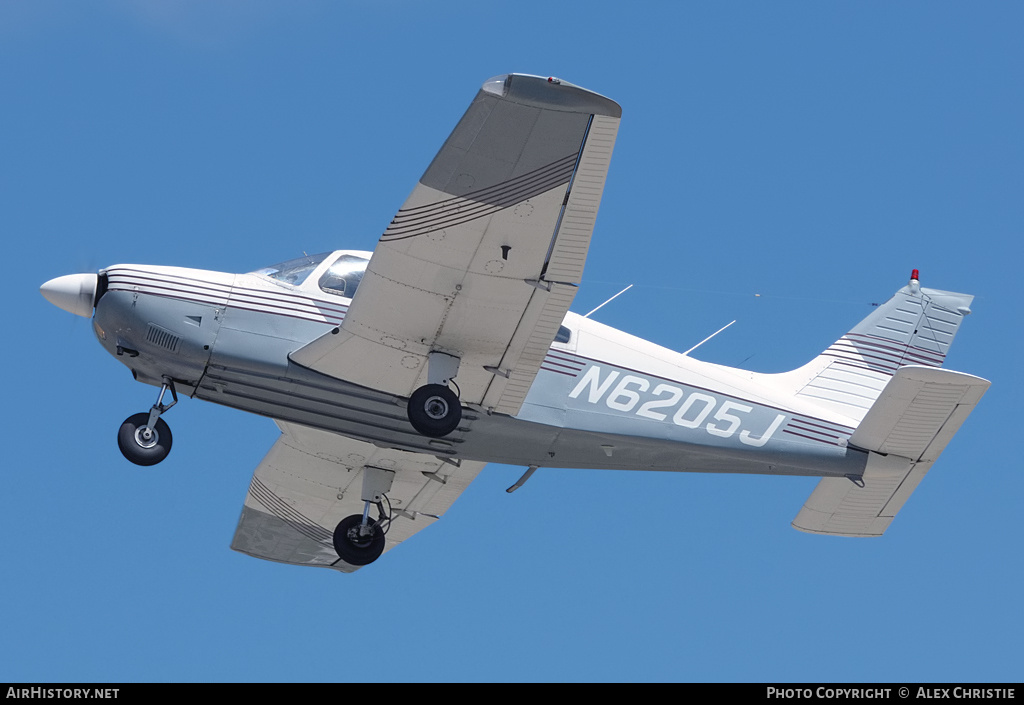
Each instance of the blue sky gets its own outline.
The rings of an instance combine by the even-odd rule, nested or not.
[[[1024,11],[1018,3],[224,2],[4,2],[0,2],[0,227],[9,257],[3,483],[6,501],[0,521],[0,674],[13,681],[1021,681],[1024,669],[1020,508],[1024,468],[1013,444],[1021,419],[1019,265],[1024,216],[1024,45],[1019,41]],[[554,75],[612,97],[623,106],[623,120],[576,312],[585,313],[628,284],[636,285],[594,318],[681,351],[735,318],[738,323],[698,350],[702,359],[764,371],[793,369],[825,348],[920,269],[923,285],[977,295],[946,366],[992,379],[991,389],[882,540],[833,539],[804,535],[788,525],[815,485],[815,479],[542,469],[514,496],[504,493],[523,468],[490,465],[439,523],[355,575],[269,564],[228,550],[251,473],[278,434],[271,421],[188,399],[168,414],[176,445],[167,462],[146,470],[122,459],[114,439],[123,418],[149,407],[155,396],[95,343],[88,323],[46,303],[37,287],[53,276],[132,261],[244,272],[306,252],[373,246],[485,78],[510,71]]]

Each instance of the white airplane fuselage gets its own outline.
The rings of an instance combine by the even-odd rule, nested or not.
[[[161,388],[153,407],[129,417],[118,428],[117,443],[126,460],[144,467],[160,463],[171,451],[172,433],[162,417],[177,401],[179,393],[273,418],[282,431],[254,472],[231,547],[253,556],[286,563],[355,571],[439,518],[488,462],[530,466],[511,492],[540,467],[782,474],[822,477],[792,524],[801,531],[840,536],[881,536],[991,383],[941,366],[974,296],[921,287],[917,269],[904,287],[796,371],[762,374],[705,363],[568,312],[580,284],[621,118],[621,107],[609,98],[553,77],[506,74],[488,79],[379,238],[373,252],[343,251],[300,257],[247,274],[140,265],[115,265],[95,274],[70,275],[45,282],[40,291],[52,304],[92,320],[99,342],[141,381]]]
[[[409,425],[404,399],[315,372],[291,361],[289,354],[341,325],[352,299],[321,291],[310,281],[294,287],[259,274],[232,274],[174,267],[119,265],[101,271],[93,328],[102,346],[132,370],[136,380],[158,386],[169,377],[184,394],[280,420],[329,431],[379,445],[445,457],[532,466],[842,476],[858,476],[864,469],[868,454],[846,444],[858,421],[794,395],[769,376],[702,362],[571,313],[564,320],[569,340],[552,344],[520,412],[514,418],[469,405],[457,430],[443,438],[426,438]],[[337,251],[320,266],[319,271],[342,253]]]

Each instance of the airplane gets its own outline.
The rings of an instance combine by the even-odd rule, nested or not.
[[[440,518],[488,461],[528,468],[508,491],[516,491],[540,467],[798,475],[822,478],[791,524],[805,533],[880,537],[991,384],[980,377],[940,368],[974,297],[921,287],[918,270],[896,294],[802,367],[785,373],[757,373],[699,361],[569,311],[582,275],[621,117],[616,101],[557,79],[510,73],[486,81],[372,251],[343,250],[302,257],[244,274],[121,263],[95,273],[60,276],[41,285],[42,296],[64,310],[91,319],[97,341],[141,382],[160,389],[151,409],[128,417],[118,430],[118,446],[127,460],[144,467],[161,462],[172,448],[172,434],[163,417],[181,394],[272,418],[282,433],[254,472],[231,548],[267,560],[353,572]]]

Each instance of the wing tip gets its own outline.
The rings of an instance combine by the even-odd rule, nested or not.
[[[848,538],[878,538],[884,535],[884,530],[881,532],[873,532],[869,531],[859,532],[854,532],[847,530],[831,530],[821,527],[798,524],[796,519],[791,524],[792,528],[803,533],[814,535],[839,537]]]
[[[595,92],[556,78],[514,73],[495,76],[487,80],[481,87],[482,91],[513,102],[549,109],[609,116],[615,118],[621,118],[621,106],[616,102]]]

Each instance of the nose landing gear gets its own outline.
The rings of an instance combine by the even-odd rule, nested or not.
[[[143,412],[131,416],[123,422],[118,432],[117,440],[119,448],[125,458],[136,465],[149,466],[159,463],[168,455],[172,444],[172,435],[168,425],[159,417],[178,402],[173,380],[165,376],[157,401],[148,413]],[[174,400],[169,404],[165,405],[161,402],[169,389]]]

